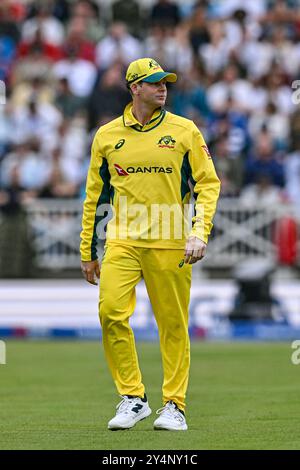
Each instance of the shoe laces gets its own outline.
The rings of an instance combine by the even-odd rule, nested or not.
[[[184,415],[180,412],[176,405],[173,401],[169,401],[161,408],[156,411],[156,414],[161,415],[167,418],[175,419],[181,422],[185,421]]]
[[[117,414],[121,413],[125,413],[126,414],[130,412],[133,404],[140,397],[134,397],[128,398],[130,397],[120,395],[120,396],[122,399],[120,403],[116,406]]]

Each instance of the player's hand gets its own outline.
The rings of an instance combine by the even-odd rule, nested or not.
[[[200,260],[205,256],[206,248],[207,244],[197,237],[193,236],[189,237],[186,243],[184,257],[184,262],[187,264],[193,264]]]
[[[88,282],[94,285],[98,284],[97,278],[98,280],[100,276],[100,266],[98,260],[93,260],[95,261],[91,261],[85,262],[86,261],[81,261],[81,268],[83,275],[87,282]]]

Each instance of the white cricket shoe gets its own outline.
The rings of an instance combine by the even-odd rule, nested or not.
[[[154,430],[184,431],[188,429],[188,428],[184,414],[181,412],[173,401],[168,401],[163,408],[159,409],[156,413],[160,415],[154,422]]]
[[[109,421],[108,425],[108,429],[113,430],[119,430],[132,428],[139,421],[144,419],[150,415],[152,411],[150,409],[146,395],[145,394],[144,398],[128,396],[124,395],[126,396],[121,396],[122,400],[117,406],[116,416]]]

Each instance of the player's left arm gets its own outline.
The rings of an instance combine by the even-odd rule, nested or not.
[[[192,144],[189,153],[189,160],[191,171],[190,179],[194,186],[195,208],[195,215],[192,219],[193,225],[186,244],[185,251],[185,263],[193,264],[204,257],[209,235],[213,225],[212,220],[215,213],[220,190],[220,181],[216,173],[212,158],[201,133],[195,126],[193,126],[192,139]]]

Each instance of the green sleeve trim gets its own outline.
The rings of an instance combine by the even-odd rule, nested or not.
[[[182,161],[181,172],[181,200],[185,199],[186,194],[190,193],[190,188],[188,184],[191,174],[191,169],[188,157],[188,151],[184,156]]]
[[[193,179],[192,175],[192,171],[189,160],[189,154],[187,151],[183,158],[181,169],[181,199],[183,200],[186,195],[186,194],[190,192],[190,188],[188,184],[189,180],[194,188],[197,182]],[[193,191],[193,195],[196,201],[198,194],[198,193],[194,192]]]
[[[97,226],[100,221],[105,217],[103,216],[97,216],[97,211],[98,207],[102,204],[111,202],[111,198],[112,188],[110,182],[111,175],[110,175],[106,158],[103,158],[102,164],[99,170],[99,175],[103,182],[103,186],[99,197],[97,202],[94,222],[93,235],[91,243],[91,260],[97,260],[97,243],[98,239],[97,232]]]
[[[196,183],[192,176],[192,171],[191,166],[189,160],[189,152],[186,152],[186,153],[183,158],[181,169],[181,197],[182,201],[183,201],[186,195],[191,192],[188,182],[190,181],[192,185],[193,189],[193,196],[196,202],[198,195],[194,190]],[[194,206],[194,216],[196,213],[196,209]]]

